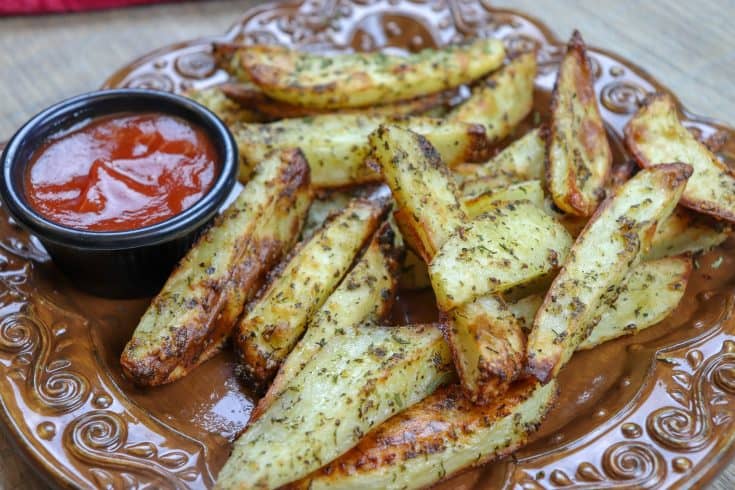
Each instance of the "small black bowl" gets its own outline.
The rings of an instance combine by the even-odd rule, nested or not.
[[[234,187],[237,175],[238,154],[234,139],[224,123],[206,108],[182,96],[150,90],[122,89],[100,91],[84,94],[61,102],[36,115],[15,134],[6,147],[1,158],[0,196],[11,216],[25,229],[39,238],[57,266],[81,289],[96,295],[121,298],[148,296],[158,291],[173,268],[202,230],[213,218]],[[75,229],[52,222],[35,211],[27,202],[24,189],[25,169],[37,149],[50,137],[81,122],[105,115],[138,112],[157,112],[180,117],[203,129],[214,145],[219,155],[219,173],[211,189],[195,204],[169,219],[143,228],[116,232],[99,232]]]

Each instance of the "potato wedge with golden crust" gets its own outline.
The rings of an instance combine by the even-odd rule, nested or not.
[[[589,336],[578,346],[577,350],[590,349],[609,340],[638,332],[659,322],[665,318],[676,308],[684,294],[692,268],[690,257],[668,257],[640,263],[633,268],[616,288],[612,295],[618,297],[611,303],[602,303],[592,317]],[[533,294],[513,302],[508,302],[508,307],[526,332],[530,332],[536,314],[544,300],[544,294]]]
[[[398,208],[395,218],[407,243],[428,262],[432,259],[436,252],[452,234],[465,226],[466,215],[460,202],[457,197],[456,187],[439,153],[427,139],[413,132],[394,126],[381,126],[368,137],[373,157],[380,167],[384,179],[391,189]]]
[[[394,302],[397,283],[400,256],[402,251],[396,243],[396,235],[389,223],[385,222],[378,230],[362,256],[310,321],[304,335],[283,363],[264,397],[260,399],[250,417],[249,424],[257,419],[280,395],[287,386],[308,363],[311,358],[338,332],[357,324],[378,323],[387,317]]]
[[[567,47],[567,52],[561,63],[556,83],[552,95],[550,132],[548,140],[547,163],[547,184],[556,205],[566,212],[580,216],[590,216],[604,197],[604,186],[611,170],[612,155],[593,86],[594,78],[586,53],[586,47],[579,32],[575,31]]]
[[[440,330],[434,325],[391,327],[357,326],[336,332],[292,380],[276,400],[235,442],[232,454],[218,476],[216,489],[255,489],[276,488],[304,477],[354,447],[369,431],[397,413],[418,402],[435,391],[438,387],[455,379],[450,352]]]
[[[648,260],[679,255],[687,253],[693,253],[707,252],[725,241],[729,235],[731,230],[729,225],[678,206],[672,215],[658,226],[651,248],[645,255],[645,259]]]
[[[432,395],[388,420],[373,430],[352,450],[287,489],[359,489],[369,490],[398,489],[404,490],[428,487],[467,469],[494,461],[510,454],[525,444],[529,434],[535,431],[558,397],[555,381],[543,386],[532,380],[524,380],[513,385],[508,392],[485,406],[474,405],[464,397],[458,384],[440,388]]]
[[[500,202],[486,213],[477,217],[459,233],[452,235],[439,250],[429,265],[429,273],[438,304],[442,311],[449,311],[487,294],[498,293],[517,285],[531,281],[555,269],[566,259],[572,240],[568,233],[559,222],[528,201]]]
[[[517,321],[501,297],[493,295],[487,295],[451,310],[447,315],[447,330],[454,359],[466,396],[475,403],[486,404],[506,391],[510,385],[521,374],[525,358],[525,337]]]
[[[341,212],[330,219],[321,229],[305,242],[301,243],[294,252],[282,265],[282,269],[275,273],[267,287],[248,309],[239,322],[234,337],[242,365],[242,374],[257,388],[263,388],[272,378],[283,361],[304,332],[308,321],[330,295],[350,268],[359,252],[374,233],[387,211],[387,205],[382,202],[355,199]]]
[[[455,121],[481,124],[485,127],[488,138],[493,141],[499,141],[508,136],[531,111],[533,107],[534,83],[537,69],[536,56],[534,52],[522,54],[511,60],[501,69],[479,83],[473,88],[471,96],[447,115],[448,119]]]
[[[273,155],[265,161],[239,196],[210,229],[205,232],[182,260],[143,315],[121,357],[121,365],[126,376],[138,384],[151,386],[175,381],[215,354],[230,334],[245,304],[260,288],[269,269],[285,255],[297,238],[312,199],[309,183],[309,168],[299,150],[288,150]]]
[[[669,95],[659,94],[649,98],[625,127],[625,143],[641,167],[650,167],[658,164],[676,161],[689,164],[693,167],[694,172],[688,183],[681,200],[681,204],[697,211],[730,221],[735,221],[735,174],[702,143],[697,140],[679,121],[676,105]]]
[[[418,53],[401,56],[394,56],[379,52],[323,55],[297,51],[283,46],[267,45],[247,46],[240,54],[240,60],[248,78],[261,88],[269,97],[296,105],[329,109],[336,109],[384,104],[413,98],[453,88],[480,78],[497,68],[503,63],[505,52],[502,41],[495,39],[476,39],[463,44],[451,45],[438,49],[426,49]]]
[[[304,152],[311,168],[312,185],[319,188],[332,188],[380,181],[379,175],[368,166],[366,161],[369,155],[368,135],[382,124],[388,123],[407,128],[425,136],[438,150],[445,162],[456,163],[467,161],[478,161],[486,158],[489,148],[482,126],[421,117],[397,118],[344,114],[339,115],[323,115],[306,118],[290,119],[268,124],[242,124],[232,128],[241,158],[240,180],[247,180],[254,164],[270,151],[280,148],[300,147]]]
[[[658,223],[668,218],[682,194],[692,170],[690,166],[683,164],[667,164],[643,170],[621,187],[599,207],[573,245],[567,259],[548,292],[542,306],[536,315],[527,348],[528,371],[542,382],[547,382],[556,375],[582,341],[589,335],[590,321],[602,301],[615,301],[606,296],[650,248]]]

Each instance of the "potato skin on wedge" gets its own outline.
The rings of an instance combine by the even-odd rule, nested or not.
[[[280,367],[265,396],[258,401],[248,423],[253,423],[282,393],[296,376],[327,343],[331,337],[356,324],[365,324],[378,323],[385,319],[389,314],[395,298],[400,257],[403,249],[396,243],[397,237],[389,222],[385,222],[378,230],[362,256],[309,322],[305,333]]]
[[[642,168],[675,161],[690,164],[694,171],[688,183],[681,200],[681,205],[735,223],[735,174],[702,143],[697,140],[679,121],[676,105],[670,95],[656,94],[648,99],[625,127],[625,140],[627,147]]]
[[[383,202],[355,199],[346,208],[323,225],[322,229],[300,245],[272,276],[270,282],[258,298],[251,304],[237,325],[235,340],[244,377],[257,388],[265,387],[305,330],[308,321],[330,295],[350,268],[365,244],[372,236],[387,212],[387,204]]]
[[[298,237],[313,196],[309,186],[309,169],[301,151],[286,150],[273,154],[263,162],[253,179],[245,187],[237,199],[198,240],[172,273],[164,286],[148,307],[121,356],[121,364],[126,377],[141,385],[154,386],[177,380],[214,355],[229,336],[245,303],[255,295],[263,283],[267,272],[286,254]]]
[[[604,196],[604,185],[611,171],[612,155],[593,86],[594,78],[587,56],[585,44],[579,32],[575,31],[567,47],[567,52],[561,63],[557,80],[552,93],[550,130],[547,155],[547,182],[552,196],[557,206],[566,212],[580,216],[590,216]]]
[[[359,488],[368,490],[391,489],[417,489],[433,485],[467,469],[494,461],[510,454],[525,444],[529,434],[535,431],[557,399],[557,388],[555,380],[545,386],[531,380],[523,380],[513,385],[508,392],[485,406],[475,405],[465,398],[458,384],[441,387],[434,394],[388,420],[369,433],[355,448],[296,484],[286,487],[292,490],[343,489]]]
[[[296,105],[329,109],[335,109],[383,104],[414,98],[452,88],[474,81],[500,66],[504,60],[505,52],[502,41],[495,39],[477,39],[466,43],[448,46],[438,49],[426,49],[418,53],[405,56],[392,56],[379,52],[324,55],[296,51],[287,47],[271,45],[250,45],[241,52],[240,60],[248,78],[261,88],[269,97]]]
[[[373,428],[434,392],[438,387],[452,381],[455,376],[448,347],[437,325],[385,327],[358,325],[335,333],[296,376],[289,381],[282,394],[273,403],[235,442],[232,455],[219,474],[216,489],[276,488],[304,477],[351,449]]]
[[[533,51],[519,55],[511,60],[500,70],[474,86],[471,97],[449,113],[447,117],[453,121],[482,124],[485,128],[488,138],[493,141],[499,141],[508,136],[531,111],[533,107],[534,84],[537,68],[536,55]]]
[[[584,339],[588,336],[592,317],[602,301],[615,301],[607,296],[649,249],[658,224],[669,217],[680,197],[692,171],[690,166],[683,164],[669,164],[643,170],[622,186],[598,208],[571,248],[566,262],[552,284],[535,318],[527,349],[528,371],[542,382],[547,382],[556,375]]]

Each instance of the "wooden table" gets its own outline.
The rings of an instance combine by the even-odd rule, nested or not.
[[[60,99],[97,88],[107,75],[136,57],[163,45],[204,35],[223,32],[254,0],[243,0],[157,6],[84,14],[0,19],[0,140],[8,138],[17,127],[36,112]],[[672,89],[692,111],[735,123],[735,46],[732,42],[732,18],[735,13],[735,0],[721,0],[694,4],[684,0],[670,0],[666,2],[639,2],[632,0],[585,2],[581,0],[531,0],[497,1],[493,3],[523,10],[543,19],[561,36],[567,37],[573,28],[580,28],[590,45],[603,46],[637,62]],[[0,489],[41,489],[46,487],[33,470],[19,458],[0,433]],[[735,464],[710,487],[719,490],[735,488]]]

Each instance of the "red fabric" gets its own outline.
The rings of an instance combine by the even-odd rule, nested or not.
[[[160,3],[163,0],[0,0],[0,15],[19,14],[33,14],[63,12],[68,12],[105,9],[128,6],[146,4]]]

